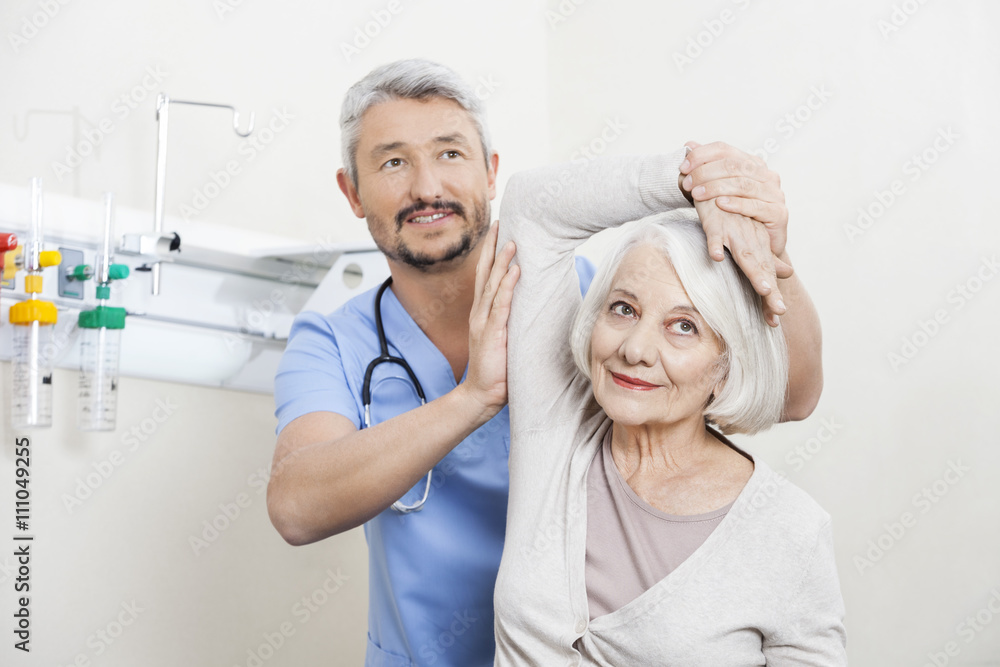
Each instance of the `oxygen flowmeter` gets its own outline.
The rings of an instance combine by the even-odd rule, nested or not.
[[[81,366],[79,392],[78,428],[85,431],[109,431],[115,429],[121,333],[125,325],[126,312],[124,308],[109,306],[112,281],[128,278],[129,270],[126,265],[113,263],[114,195],[107,192],[104,197],[105,219],[103,243],[96,259],[96,268],[92,271],[86,266],[75,266],[69,274],[75,279],[95,278],[97,304],[95,308],[81,311],[78,322],[81,333]]]
[[[42,190],[40,178],[33,178],[31,184],[32,209],[30,231],[21,255],[21,267],[25,273],[23,287],[29,298],[10,307],[9,320],[15,327],[14,334],[12,424],[14,428],[51,427],[52,420],[52,394],[53,362],[58,351],[53,339],[54,326],[58,320],[55,304],[35,298],[42,290],[42,272],[45,267],[58,265],[61,260],[59,251],[43,251],[42,212]]]

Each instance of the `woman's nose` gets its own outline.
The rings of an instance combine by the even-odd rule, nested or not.
[[[651,331],[649,326],[645,326],[641,322],[629,330],[622,343],[620,353],[627,363],[634,366],[640,365],[649,367],[654,364],[657,358],[658,351],[654,337],[656,332]]]

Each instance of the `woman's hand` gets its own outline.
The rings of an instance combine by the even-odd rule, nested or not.
[[[509,241],[497,256],[496,249],[499,223],[494,223],[483,243],[481,254],[476,270],[475,297],[470,315],[469,348],[469,366],[464,385],[472,397],[480,403],[484,411],[496,413],[507,403],[507,325],[514,287],[518,279],[520,269],[517,265],[509,266],[515,254],[515,244]]]
[[[762,160],[721,142],[703,145],[688,141],[687,146],[691,149],[680,169],[682,190],[690,194],[705,230],[711,257],[717,261],[722,261],[726,247],[758,293],[764,298],[766,316],[771,326],[777,326],[779,318],[786,310],[776,278],[789,278],[793,271],[792,266],[778,257],[783,256],[787,237],[788,214],[778,175],[769,169]]]

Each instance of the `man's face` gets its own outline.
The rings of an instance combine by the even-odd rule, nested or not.
[[[425,101],[406,99],[391,100],[372,107],[362,116],[360,136],[356,154],[357,188],[341,170],[337,180],[357,215],[366,218],[371,233],[379,249],[392,261],[406,264],[428,272],[456,265],[474,249],[489,228],[490,212],[489,203],[495,196],[496,155],[492,156],[488,168],[478,133],[468,113],[453,101],[443,98],[432,98]]]

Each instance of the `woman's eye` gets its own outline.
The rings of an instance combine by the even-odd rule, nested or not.
[[[670,324],[670,327],[674,332],[686,335],[697,333],[697,328],[693,323],[688,320],[679,320]]]
[[[635,314],[635,310],[629,304],[622,302],[617,302],[611,305],[611,312],[624,317],[633,317]]]

